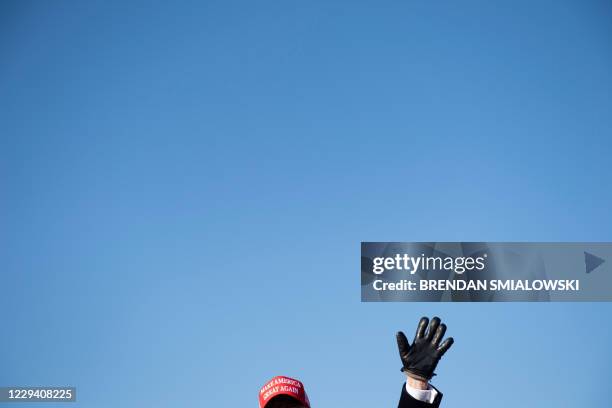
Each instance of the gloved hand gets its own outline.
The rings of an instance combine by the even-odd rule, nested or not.
[[[397,341],[400,355],[403,365],[402,371],[409,376],[420,380],[427,381],[435,375],[434,371],[440,359],[446,351],[450,348],[454,341],[452,337],[448,338],[440,344],[441,341],[446,331],[446,325],[440,324],[440,320],[437,316],[432,319],[428,329],[427,328],[429,321],[428,317],[422,317],[418,325],[415,337],[412,345],[410,345],[404,333],[400,331],[397,334]]]

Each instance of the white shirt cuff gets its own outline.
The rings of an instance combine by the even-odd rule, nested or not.
[[[406,390],[409,395],[415,399],[424,402],[431,404],[433,403],[438,393],[431,385],[428,385],[428,389],[426,390],[417,389],[412,387],[406,381]]]

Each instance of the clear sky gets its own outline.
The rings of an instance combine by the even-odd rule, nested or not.
[[[609,407],[612,352],[611,304],[360,304],[360,241],[612,241],[612,161],[612,4],[608,1],[350,1],[229,2],[2,1],[0,5],[0,226],[1,288],[0,385],[74,385],[79,389],[77,407],[256,407],[258,387],[278,373],[303,379],[315,407],[395,407],[403,381],[393,333],[400,328],[412,333],[420,315],[441,315],[456,343],[440,363],[435,383],[445,394],[445,407]]]

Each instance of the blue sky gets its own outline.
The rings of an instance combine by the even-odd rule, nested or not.
[[[482,1],[299,2],[3,2],[0,8],[0,135],[2,292],[0,310],[4,328],[0,341],[0,385],[74,385],[79,389],[76,407],[256,406],[257,389],[269,378],[280,373],[303,379],[315,408],[396,406],[402,381],[393,333],[401,328],[411,333],[420,315],[441,315],[457,342],[441,362],[435,383],[445,394],[444,406],[545,407],[606,406],[610,401],[611,304],[360,304],[359,251],[361,241],[610,241],[612,98],[612,7],[608,1],[559,1],[498,3]]]

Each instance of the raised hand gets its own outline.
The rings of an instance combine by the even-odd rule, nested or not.
[[[434,317],[430,323],[428,317],[422,317],[417,327],[415,337],[411,346],[403,332],[397,332],[397,340],[400,357],[403,365],[402,370],[409,376],[420,380],[427,381],[435,375],[434,371],[439,361],[444,354],[452,345],[454,341],[452,336],[443,341],[442,340],[446,331],[446,325],[440,323],[439,317]]]

